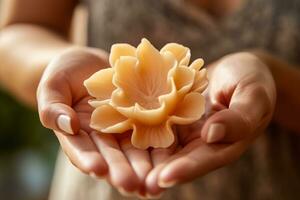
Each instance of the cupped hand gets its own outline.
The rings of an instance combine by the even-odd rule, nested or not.
[[[88,103],[90,98],[82,82],[94,73],[108,66],[107,55],[99,50],[83,47],[81,48],[74,48],[67,50],[62,54],[53,59],[46,69],[42,77],[38,88],[37,95],[39,113],[42,124],[46,127],[53,130],[59,141],[63,150],[71,162],[79,169],[83,172],[92,176],[101,177],[105,177],[111,185],[115,187],[124,194],[137,192],[141,195],[145,195],[143,187],[145,178],[152,167],[149,151],[134,148],[126,134],[118,135],[111,135],[99,134],[95,132],[89,127],[91,114],[93,109]]]
[[[275,104],[276,95],[275,86],[272,76],[266,65],[255,56],[250,53],[237,53],[225,57],[208,67],[209,84],[205,94],[207,100],[206,107],[206,115],[194,124],[185,126],[177,126],[178,142],[175,153],[166,158],[155,167],[150,172],[146,179],[146,189],[148,194],[155,195],[159,194],[166,188],[195,179],[227,164],[239,158],[244,151],[250,146],[252,142],[263,130],[268,124],[272,117]]]
[[[92,109],[87,103],[90,98],[82,83],[95,72],[107,66],[106,56],[98,50],[86,48],[68,50],[53,60],[46,69],[40,82],[37,94],[40,118],[44,126],[53,130],[58,138],[63,149],[72,163],[84,172],[98,177],[105,176],[110,183],[124,194],[138,192],[137,194],[149,197],[157,197],[166,187],[170,187],[175,184],[192,180],[217,168],[223,166],[239,157],[263,128],[267,125],[272,115],[275,103],[275,86],[271,75],[266,66],[256,57],[248,53],[241,53],[225,57],[208,68],[210,83],[206,92],[207,102],[206,116],[193,125],[176,127],[178,137],[177,142],[167,149],[140,150],[133,147],[129,138],[130,134],[114,135],[99,134],[91,130],[89,126]]]

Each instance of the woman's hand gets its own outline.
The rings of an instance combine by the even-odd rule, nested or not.
[[[87,103],[90,98],[82,82],[96,72],[108,66],[107,55],[99,50],[88,48],[74,48],[66,51],[62,54],[54,59],[47,67],[43,75],[38,88],[37,95],[38,105],[40,118],[44,126],[53,130],[58,138],[62,148],[72,163],[83,172],[94,176],[101,177],[105,176],[110,183],[124,193],[140,190],[146,176],[152,167],[150,157],[147,151],[139,150],[133,147],[127,137],[119,137],[116,135],[101,135],[93,131],[89,126],[92,107]]]
[[[237,53],[223,58],[219,61],[208,67],[209,83],[208,89],[205,92],[207,103],[206,116],[194,124],[187,126],[177,126],[178,138],[178,144],[176,153],[169,157],[154,168],[147,177],[146,182],[146,187],[149,194],[156,195],[162,192],[164,188],[168,188],[180,183],[193,180],[209,172],[226,165],[231,162],[239,158],[252,142],[262,131],[268,124],[272,117],[275,104],[276,94],[274,81],[266,65],[260,61],[257,57],[249,53]]]

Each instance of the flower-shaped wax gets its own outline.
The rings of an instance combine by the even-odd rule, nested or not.
[[[88,103],[95,108],[91,116],[91,127],[103,133],[123,133],[129,130],[133,130],[131,137],[131,141],[134,146],[141,149],[145,149],[149,147],[159,148],[160,147],[165,148],[169,146],[173,143],[175,138],[171,125],[176,124],[184,125],[192,123],[200,119],[204,112],[205,108],[205,100],[202,94],[208,83],[205,69],[200,70],[204,63],[202,59],[196,59],[189,67],[190,51],[187,47],[174,43],[170,43],[166,45],[159,51],[146,39],[142,39],[141,43],[136,48],[128,44],[114,44],[111,48],[109,60],[111,67],[99,71],[83,82],[89,93],[94,98]]]

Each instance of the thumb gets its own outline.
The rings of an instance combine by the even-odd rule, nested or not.
[[[203,127],[201,132],[201,136],[207,143],[226,142],[235,142],[248,137],[253,137],[257,133],[260,128],[264,128],[266,126],[272,115],[272,104],[266,90],[262,87],[247,87],[249,88],[238,89],[234,92],[231,98],[228,108],[217,112],[208,118]]]
[[[80,127],[79,126],[79,120],[76,113],[71,106],[72,104],[72,96],[71,92],[67,83],[63,81],[47,81],[40,84],[37,91],[38,110],[40,118],[42,124],[47,128],[66,133],[70,134],[74,134],[78,132]]]
[[[240,140],[245,137],[249,135],[252,131],[253,130],[252,125],[241,116],[241,114],[229,109],[225,109],[216,113],[209,118],[204,125],[202,129],[201,136],[207,143],[226,142],[234,142]]]

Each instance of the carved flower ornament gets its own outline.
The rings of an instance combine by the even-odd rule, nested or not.
[[[133,130],[131,137],[131,141],[134,146],[141,149],[146,149],[149,147],[160,148],[165,148],[171,145],[174,141],[175,137],[171,126],[175,124],[183,125],[192,123],[201,118],[205,110],[205,100],[203,95],[201,94],[207,86],[208,82],[205,69],[200,70],[204,63],[203,59],[197,59],[188,67],[191,54],[189,48],[183,46],[179,44],[173,43],[166,44],[159,52],[147,39],[142,39],[141,43],[136,48],[128,44],[114,44],[111,48],[109,60],[111,67],[96,72],[91,77],[83,82],[88,92],[94,99],[90,100],[89,104],[96,109],[92,113],[90,126],[101,133],[123,133],[129,130]]]

